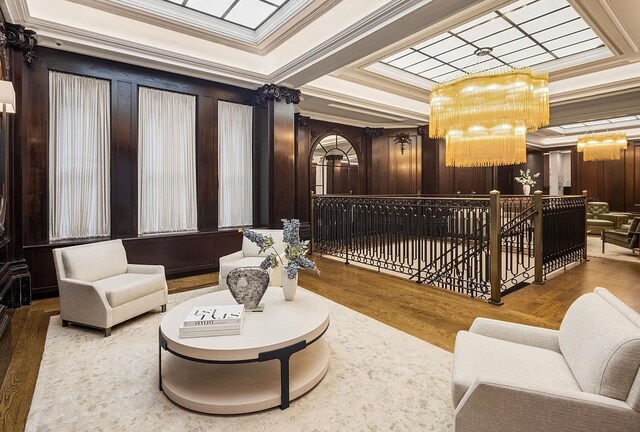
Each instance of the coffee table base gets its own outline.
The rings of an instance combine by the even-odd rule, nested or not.
[[[195,411],[213,414],[239,414],[253,412],[275,407],[281,406],[281,368],[280,361],[276,359],[262,362],[235,364],[213,364],[189,361],[169,354],[162,359],[162,389],[169,398],[179,405]],[[291,356],[289,366],[289,400],[296,399],[310,390],[322,380],[328,369],[330,353],[328,345],[324,338],[320,338],[312,344]]]

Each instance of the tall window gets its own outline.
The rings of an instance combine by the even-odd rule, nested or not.
[[[219,228],[225,228],[251,226],[253,222],[252,189],[252,140],[253,108],[249,106],[225,102],[219,102],[218,108],[219,116],[218,130],[219,166]]]
[[[195,152],[196,100],[194,96],[140,87],[139,94],[138,205],[138,233],[142,234],[195,231],[197,227],[196,166]]]
[[[49,72],[49,115],[50,119],[49,142],[49,234],[51,240],[110,236],[110,87],[108,81],[55,72]]]

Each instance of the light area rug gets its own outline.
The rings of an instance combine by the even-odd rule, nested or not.
[[[450,394],[450,385],[452,354],[327,299],[330,304],[331,324],[325,336],[331,349],[331,358],[328,373],[315,389],[292,402],[290,408],[283,410],[277,408],[257,413],[237,416],[217,416],[191,412],[172,403],[158,388],[158,327],[163,314],[149,313],[114,328],[112,336],[105,338],[101,332],[76,326],[62,328],[59,316],[51,317],[44,353],[25,431],[164,431],[196,432],[257,431],[349,431],[453,431],[453,411]],[[205,289],[170,295],[169,307],[212,290]]]
[[[628,249],[608,243],[605,246],[605,254],[602,253],[602,241],[600,236],[589,235],[587,239],[587,253],[588,257],[594,257],[630,262],[640,265],[640,257],[637,252],[635,253]]]

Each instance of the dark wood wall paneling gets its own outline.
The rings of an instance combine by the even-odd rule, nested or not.
[[[585,189],[589,197],[595,200],[608,202],[611,211],[620,211],[640,213],[640,141],[629,141],[627,150],[623,151],[620,160],[614,161],[606,161],[584,162],[582,153],[578,153],[572,148],[572,193],[580,193]]]
[[[41,47],[33,64],[23,68],[20,86],[17,99],[23,102],[16,118],[16,142],[21,143],[22,155],[13,159],[21,161],[22,174],[22,234],[25,256],[33,275],[33,290],[35,294],[55,293],[56,282],[51,252],[52,247],[48,240],[48,71],[56,71],[109,80],[111,86],[112,125],[111,162],[111,187],[112,237],[125,239],[125,247],[132,262],[164,264],[170,276],[216,269],[219,256],[238,249],[242,239],[238,232],[218,232],[217,120],[218,100],[253,105],[254,91],[222,84],[126,64]],[[140,86],[194,95],[197,97],[197,153],[198,233],[185,235],[173,235],[137,238],[137,153],[138,129],[137,94]]]
[[[422,146],[423,135],[417,133],[416,127],[409,129],[387,129],[379,136],[373,136],[371,148],[373,176],[369,193],[376,195],[381,194],[419,194],[423,193],[422,167],[423,163]],[[405,146],[405,151],[403,155],[399,145],[394,142],[398,133],[407,133],[410,137],[411,143]]]

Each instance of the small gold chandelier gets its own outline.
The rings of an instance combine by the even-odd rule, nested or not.
[[[584,161],[620,160],[621,156],[621,150],[626,150],[627,146],[627,140],[626,133],[615,132],[609,133],[584,135],[578,138],[577,152],[582,152]]]
[[[526,132],[531,132],[549,124],[549,108],[548,73],[534,73],[529,69],[513,69],[504,71],[487,71],[468,75],[434,87],[430,96],[430,112],[429,135],[433,138],[446,138],[446,166],[471,167],[521,164],[526,162]],[[488,55],[492,49],[484,48],[475,52],[479,56]]]

